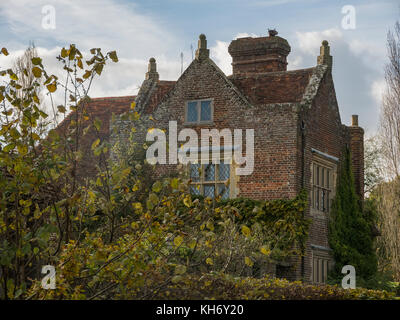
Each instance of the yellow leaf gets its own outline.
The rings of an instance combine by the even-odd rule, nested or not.
[[[109,56],[112,60],[114,62],[118,62],[118,58],[116,52],[117,51],[111,51],[113,52],[109,52]]]
[[[68,51],[64,48],[62,48],[61,51],[61,57],[64,58],[68,56]]]
[[[77,66],[81,69],[83,69],[83,64],[81,59],[78,59]]]
[[[40,65],[42,63],[42,59],[38,57],[35,57],[31,59],[33,65]]]
[[[261,247],[260,249],[261,253],[263,253],[265,255],[269,256],[271,252],[270,250],[265,248],[266,247]]]
[[[3,47],[1,50],[2,53],[6,56],[10,55],[9,54],[6,48]]]
[[[47,86],[47,90],[48,88],[49,92],[53,93],[54,92],[57,90],[57,87],[55,82],[52,83],[48,85]]]
[[[133,101],[131,104],[131,109],[134,110],[136,105],[137,104]]]
[[[194,249],[196,245],[196,241],[194,240],[192,240],[188,245],[190,249]]]
[[[207,264],[212,265],[213,265],[213,261],[212,258],[207,258],[206,261]]]
[[[99,145],[100,141],[100,139],[96,139],[93,143],[91,147],[92,151],[93,150]]]
[[[251,267],[255,264],[253,262],[249,257],[245,257],[245,264]]]
[[[190,196],[186,196],[183,201],[185,205],[185,206],[190,207],[192,203],[191,204],[191,200]]]
[[[66,108],[62,105],[58,105],[60,106],[57,106],[58,111],[62,113],[65,113],[66,112]]]
[[[249,237],[251,233],[250,229],[245,225],[243,225],[242,228],[242,234],[246,236],[247,237]]]
[[[37,78],[41,77],[42,73],[42,70],[38,67],[34,67],[33,69],[32,67],[32,72],[35,77]]]
[[[85,74],[83,76],[84,79],[86,79],[90,77],[91,75],[91,71],[86,70]]]
[[[174,189],[178,189],[179,184],[179,180],[177,178],[173,178],[171,181],[171,187]]]
[[[174,238],[174,245],[177,247],[181,245],[183,241],[183,237],[182,236],[178,236]]]

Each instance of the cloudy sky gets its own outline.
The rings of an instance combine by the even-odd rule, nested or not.
[[[321,40],[329,40],[334,61],[333,74],[343,123],[349,124],[352,114],[359,114],[360,123],[370,135],[376,130],[379,113],[379,103],[384,84],[383,69],[386,62],[386,34],[400,16],[400,1],[394,0],[178,0],[0,0],[0,21],[1,47],[6,46],[11,54],[7,59],[0,55],[0,69],[5,67],[33,41],[48,68],[54,71],[58,64],[55,58],[61,48],[72,43],[85,52],[94,47],[101,47],[104,52],[116,49],[120,62],[106,68],[103,75],[95,84],[90,94],[92,97],[130,95],[135,94],[144,78],[149,57],[156,57],[161,80],[176,80],[181,71],[181,52],[183,53],[184,69],[192,59],[191,45],[196,50],[198,34],[206,34],[213,59],[226,74],[231,74],[231,61],[227,48],[231,40],[243,36],[266,36],[268,28],[276,28],[280,35],[288,40],[292,49],[289,58],[289,70],[315,66]],[[344,5],[351,5],[355,10],[355,28],[349,28],[341,22],[345,19],[349,12],[342,12]],[[48,21],[48,5],[55,9],[55,29],[42,28]]]

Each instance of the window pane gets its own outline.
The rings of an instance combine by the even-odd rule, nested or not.
[[[313,184],[316,185],[317,183],[316,176],[317,174],[316,170],[317,172],[317,167],[314,163],[313,168]]]
[[[204,166],[204,180],[207,181],[215,181],[215,165],[213,164],[208,164]]]
[[[325,175],[326,168],[325,170],[325,168],[321,168],[321,184],[320,184],[323,188],[325,185],[325,180],[324,182]]]
[[[187,122],[197,122],[198,120],[197,103],[198,102],[189,102],[187,108]]]
[[[201,186],[199,185],[191,185],[190,188],[190,193],[194,195],[200,195],[201,193]]]
[[[218,185],[218,195],[221,196],[222,199],[228,199],[229,197],[229,187],[226,186],[222,184]]]
[[[207,197],[214,198],[215,194],[215,186],[213,185],[204,185],[204,196]]]
[[[331,170],[327,170],[327,188],[330,189],[330,180]]]
[[[228,164],[222,163],[220,164],[219,165],[219,180],[221,181],[225,181],[229,179],[230,173],[230,165]]]
[[[203,121],[211,121],[211,101],[201,101],[201,113],[200,120]]]
[[[316,176],[317,180],[316,178],[316,184],[319,185],[319,176],[320,168],[321,167],[317,166],[317,178]]]
[[[190,177],[193,182],[198,182],[200,179],[200,164],[190,164]]]

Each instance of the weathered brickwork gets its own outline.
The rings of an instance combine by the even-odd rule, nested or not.
[[[340,160],[345,146],[351,147],[353,168],[358,193],[362,198],[363,190],[363,129],[359,127],[355,117],[351,127],[344,126],[341,121],[331,72],[332,68],[332,59],[327,41],[323,42],[316,66],[306,69],[286,71],[286,58],[290,51],[290,47],[286,40],[277,36],[273,32],[267,37],[238,39],[233,41],[229,48],[233,58],[233,74],[227,77],[210,58],[205,36],[201,34],[196,57],[177,81],[159,81],[155,59],[150,59],[148,72],[136,99],[136,111],[140,112],[142,118],[137,124],[137,138],[144,141],[147,129],[153,127],[168,130],[169,121],[177,121],[179,131],[185,128],[194,128],[200,137],[200,129],[254,129],[254,145],[255,151],[254,170],[251,175],[235,177],[235,195],[255,199],[265,199],[294,198],[303,187],[311,194],[313,186],[313,163],[320,160],[332,169],[334,179],[340,169]],[[304,214],[312,220],[304,258],[299,257],[290,261],[290,265],[277,266],[277,273],[284,274],[291,279],[313,280],[313,258],[318,257],[331,260],[328,240],[328,225],[329,213],[317,211],[310,207]],[[211,123],[199,125],[187,124],[185,118],[187,101],[208,99],[212,101],[213,119]],[[125,140],[132,124],[118,116],[111,129],[111,145]],[[170,174],[176,170],[175,164],[156,165],[156,175]],[[108,108],[113,111],[113,103],[111,99]],[[334,196],[335,179],[330,197]]]

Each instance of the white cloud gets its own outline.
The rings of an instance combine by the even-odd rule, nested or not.
[[[231,75],[232,73],[232,59],[228,51],[228,49],[230,42],[228,42],[217,40],[216,45],[210,48],[210,53],[211,57],[213,60],[226,75]],[[259,37],[259,36],[253,33],[249,34],[250,33],[239,33],[233,38],[235,39],[247,37]]]
[[[379,79],[372,82],[371,89],[371,95],[372,97],[375,101],[378,106],[380,106],[382,102],[382,98],[384,93],[386,89],[386,83],[384,78],[380,79]]]
[[[232,67],[231,65],[232,59],[228,51],[229,42],[226,42],[217,40],[215,46],[211,48],[211,57],[223,72],[227,75],[233,74],[232,73]]]
[[[0,3],[0,10],[2,18],[10,27],[15,34],[21,35],[28,34],[33,40],[37,39],[41,42],[54,41],[64,44],[74,43],[84,49],[101,46],[107,50],[116,49],[123,54],[129,54],[142,57],[148,56],[160,49],[160,43],[174,44],[175,38],[154,18],[138,13],[134,4],[124,5],[111,0],[89,0],[81,1],[59,0],[55,1],[47,0],[13,0]],[[44,16],[41,11],[44,5],[53,5],[56,13],[56,30],[46,30],[42,28],[42,20]]]
[[[72,42],[80,49],[84,57],[88,57],[89,48],[100,47],[104,53],[116,49],[120,61],[115,65],[112,61],[105,68],[100,78],[95,81],[89,94],[91,97],[129,95],[136,94],[140,85],[144,79],[149,57],[156,57],[160,79],[172,79],[176,80],[180,73],[180,65],[177,54],[176,59],[168,59],[169,49],[177,47],[177,38],[171,33],[156,18],[138,13],[135,3],[124,5],[112,0],[89,0],[81,1],[59,0],[18,0],[8,1],[1,0],[0,5],[0,18],[9,31],[7,42],[9,47],[10,57],[0,56],[0,68],[10,67],[14,59],[22,54],[27,45],[23,39],[33,40],[37,46],[38,53],[49,73],[53,73],[63,78],[60,73],[62,65],[55,58],[59,53],[62,46],[68,46]],[[56,12],[56,30],[46,30],[42,28],[42,9],[43,5],[54,5]]]
[[[309,54],[315,55],[321,45],[323,40],[327,40],[328,42],[342,39],[342,33],[338,28],[328,29],[323,31],[301,32],[296,32],[296,35],[298,43],[297,47],[303,52]]]

